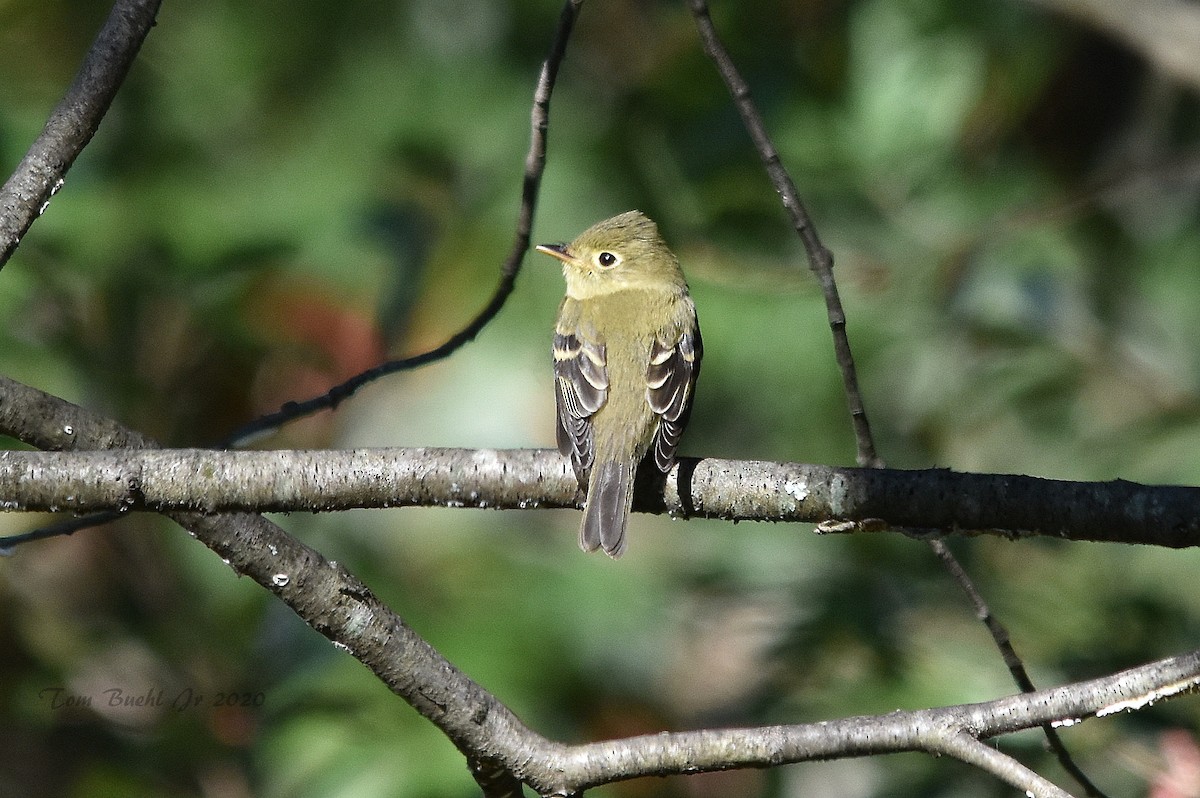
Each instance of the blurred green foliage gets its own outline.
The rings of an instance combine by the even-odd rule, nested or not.
[[[0,367],[5,374],[110,414],[173,445],[201,445],[289,399],[307,397],[389,355],[424,351],[458,330],[487,300],[513,236],[532,90],[559,8],[552,1],[219,2],[166,3],[131,75],[95,139],[0,277]],[[892,465],[1200,484],[1200,181],[1196,92],[1169,83],[1112,42],[1021,2],[966,4],[947,0],[715,3],[714,13],[826,243],[833,249],[868,407],[883,455]],[[785,723],[991,698],[1014,690],[989,639],[924,545],[894,536],[815,538],[807,528],[634,517],[631,553],[617,564],[575,549],[576,513],[409,510],[279,518],[285,527],[352,569],[437,647],[544,734],[570,741],[716,724]],[[455,749],[358,665],[189,538],[154,518],[25,547],[0,565],[0,795],[449,796],[475,792]],[[657,219],[689,272],[708,346],[686,454],[852,464],[853,446],[822,305],[792,233],[681,2],[586,3],[552,105],[549,159],[534,239],[565,240],[595,220],[637,206]],[[1042,686],[1094,676],[1193,646],[1200,637],[1197,554],[1099,545],[973,539],[953,542]],[[371,386],[337,412],[291,425],[264,446],[370,445],[550,446],[553,437],[548,334],[562,288],[554,265],[532,257],[501,317],[451,360]],[[80,0],[0,3],[0,164],[15,166],[73,73],[106,9]],[[995,780],[952,762],[912,755],[616,785],[597,795],[1007,796]],[[1162,734],[1198,726],[1195,698],[1062,731],[1084,769],[1113,794],[1136,794],[1168,766]],[[1035,734],[998,743],[1070,789]],[[16,533],[43,519],[0,516],[0,533]],[[107,706],[115,689],[150,706]]]

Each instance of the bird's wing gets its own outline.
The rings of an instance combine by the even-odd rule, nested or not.
[[[594,443],[591,418],[604,404],[608,393],[607,356],[605,344],[580,339],[575,332],[557,329],[553,343],[554,368],[556,391],[557,443],[560,453],[570,458],[578,479],[584,482],[594,460]]]
[[[653,410],[661,419],[653,438],[652,447],[655,464],[664,474],[673,465],[676,449],[690,414],[694,390],[700,367],[703,348],[698,326],[693,326],[690,330],[683,332],[672,342],[656,337],[651,350],[651,357],[646,373],[648,402]]]

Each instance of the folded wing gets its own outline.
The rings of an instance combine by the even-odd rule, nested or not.
[[[660,338],[655,339],[646,373],[647,399],[654,412],[661,418],[652,443],[652,450],[656,466],[664,473],[672,467],[676,450],[690,414],[695,385],[698,377],[702,354],[702,342],[697,326],[672,341],[664,341]]]
[[[591,418],[605,403],[608,393],[607,354],[605,345],[581,341],[574,333],[558,330],[555,335],[553,343],[557,423],[556,436],[559,452],[569,458],[579,481],[584,482],[593,462],[595,454]]]

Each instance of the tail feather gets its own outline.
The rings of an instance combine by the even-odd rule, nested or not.
[[[633,467],[629,464],[613,461],[597,462],[592,470],[580,533],[580,547],[588,552],[601,548],[614,559],[620,557],[626,549],[626,529],[632,502]]]

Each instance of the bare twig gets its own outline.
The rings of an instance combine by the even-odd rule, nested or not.
[[[943,541],[931,539],[930,544],[943,565],[956,581],[974,608],[978,619],[986,626],[1002,656],[1004,662],[1019,689],[1030,694],[1037,689],[1012,645],[1008,630],[992,612],[974,583]],[[1074,761],[1055,728],[1045,723],[1042,728],[1050,748],[1064,770],[1084,788],[1086,794],[1095,798],[1106,798],[1105,794],[1097,787]]]
[[[0,556],[6,556],[12,553],[16,546],[52,538],[69,536],[81,530],[99,526],[119,520],[124,514],[116,511],[93,512],[84,517],[67,517],[27,532],[0,538]]]
[[[279,411],[263,416],[239,428],[218,446],[222,448],[236,446],[268,433],[285,423],[325,409],[333,409],[367,384],[392,373],[416,368],[445,358],[470,341],[497,315],[511,294],[525,254],[529,247],[533,220],[546,158],[549,111],[550,102],[559,67],[564,57],[568,41],[583,0],[568,0],[563,6],[548,56],[542,66],[534,96],[531,113],[531,143],[526,157],[521,200],[513,245],[501,268],[501,279],[487,305],[462,329],[436,348],[414,356],[389,361],[356,375],[319,396],[284,404]]]
[[[823,244],[789,174],[783,165],[756,106],[752,100],[749,87],[740,74],[718,36],[713,25],[706,0],[689,0],[705,52],[714,63],[727,86],[771,181],[778,193],[809,258],[809,264],[823,291],[838,364],[856,438],[858,465],[868,467],[880,464],[872,437],[864,403],[859,389],[853,356],[846,330],[846,320],[833,273],[833,255]]]
[[[793,182],[767,132],[761,116],[751,97],[749,86],[741,76],[715,30],[706,0],[689,0],[705,52],[712,59],[726,84],[751,138],[804,246],[812,269],[822,287],[837,358],[857,443],[857,462],[862,466],[880,468],[884,466],[884,460],[877,454],[858,384],[854,361],[845,327],[846,321],[834,278],[832,254],[821,242]],[[930,540],[930,545],[938,558],[972,597],[978,607],[986,607],[980,594],[951,552],[939,540]],[[1018,658],[1008,641],[1006,632],[1001,636],[996,633],[1004,628],[997,623],[988,627],[1021,690],[1032,690],[1033,686],[1026,675]],[[1047,738],[1063,766],[1076,777],[1091,796],[1103,796],[1073,762],[1051,727],[1046,727]],[[981,616],[995,620],[989,610]]]
[[[43,130],[0,191],[0,269],[8,261],[25,234],[63,184],[67,172],[78,155],[92,138],[131,66],[155,19],[161,0],[117,0],[86,56],[71,86],[51,114]]]

